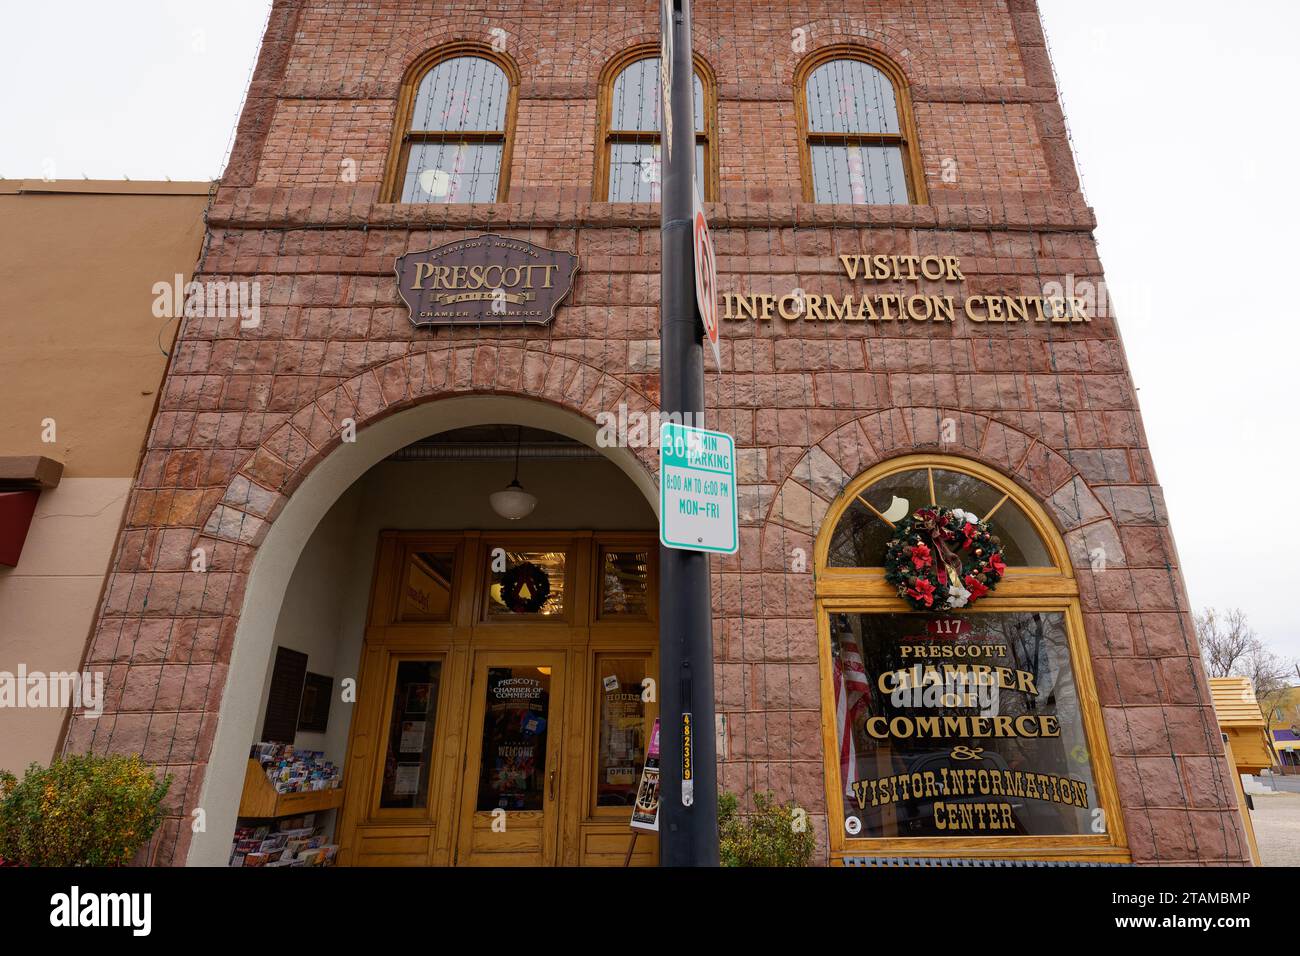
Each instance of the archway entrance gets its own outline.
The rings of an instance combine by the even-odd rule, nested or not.
[[[382,535],[360,675],[361,700],[353,716],[347,766],[348,786],[339,836],[340,863],[358,865],[621,865],[632,840],[628,823],[656,705],[657,645],[654,535],[646,532],[546,532],[469,531],[464,533],[386,532]],[[654,840],[638,840],[636,863],[654,863]]]
[[[361,431],[355,446],[343,444],[308,475],[274,523],[251,571],[203,795],[210,830],[195,835],[189,863],[223,865],[231,855],[230,835],[266,826],[267,810],[251,819],[239,787],[257,776],[249,748],[271,740],[319,755],[342,769],[343,787],[313,821],[345,865],[623,865],[631,840],[631,806],[657,704],[647,682],[657,678],[657,578],[653,478],[627,449],[596,448],[594,424],[553,405],[496,396],[446,399],[387,418]],[[310,716],[294,702],[288,731],[283,731],[284,702],[277,697],[284,655],[297,656],[302,673],[290,687],[324,687],[330,705]],[[527,517],[511,521],[492,510],[488,497],[510,482],[518,455],[520,480],[539,502]],[[632,863],[654,864],[658,847],[643,834]],[[278,712],[282,735],[266,737]]]

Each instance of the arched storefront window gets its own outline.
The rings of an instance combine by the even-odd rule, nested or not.
[[[926,203],[924,176],[905,78],[895,65],[872,51],[852,46],[837,46],[818,51],[802,63],[796,77],[796,109],[802,142],[802,166],[805,201],[820,203],[899,204]]]
[[[659,46],[652,44],[630,48],[608,64],[602,75],[598,106],[599,125],[594,200],[604,202],[659,202],[662,179],[661,156],[662,131]],[[697,189],[704,200],[716,199],[716,155],[712,145],[716,139],[716,89],[711,71],[697,55],[694,70],[695,170]]]
[[[1038,503],[1014,482],[975,462],[951,457],[911,456],[882,464],[853,480],[829,512],[817,541],[817,611],[821,643],[823,727],[832,856],[968,856],[1128,860],[1122,821],[1083,631],[1078,595],[1065,544]],[[1007,570],[997,588],[961,610],[938,613],[914,612],[885,579],[884,556],[888,542],[904,517],[923,507],[960,508],[986,522],[1002,546]]]
[[[410,69],[399,98],[398,121],[390,154],[386,194],[393,203],[487,203],[504,201],[508,191],[517,81],[513,64],[487,47],[472,43],[446,45],[426,55]]]

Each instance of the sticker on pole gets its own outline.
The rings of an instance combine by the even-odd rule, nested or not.
[[[669,548],[731,554],[738,550],[737,495],[735,476],[735,445],[732,436],[725,433],[663,422],[660,432],[660,541]]]
[[[693,220],[693,235],[696,301],[707,339],[711,345],[717,367],[721,369],[721,365],[717,303],[717,285],[716,258],[706,218],[697,197]]]
[[[664,145],[664,162],[669,161],[672,153],[672,115],[671,92],[673,76],[672,68],[674,53],[674,13],[672,0],[661,0],[660,11],[661,39],[660,64],[660,88],[662,119],[661,126]]]

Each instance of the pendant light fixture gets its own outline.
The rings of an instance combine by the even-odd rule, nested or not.
[[[491,506],[498,515],[508,520],[519,520],[530,514],[535,508],[537,501],[536,497],[524,490],[518,479],[519,459],[522,434],[522,426],[519,425],[517,435],[514,478],[506,488],[489,496]]]

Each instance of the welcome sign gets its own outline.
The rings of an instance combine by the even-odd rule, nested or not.
[[[561,250],[551,250],[523,240],[487,234],[457,240],[429,250],[398,256],[395,267],[401,297],[408,307],[412,323],[416,326],[506,324],[550,324],[561,301],[570,293],[578,265],[577,255]]]

